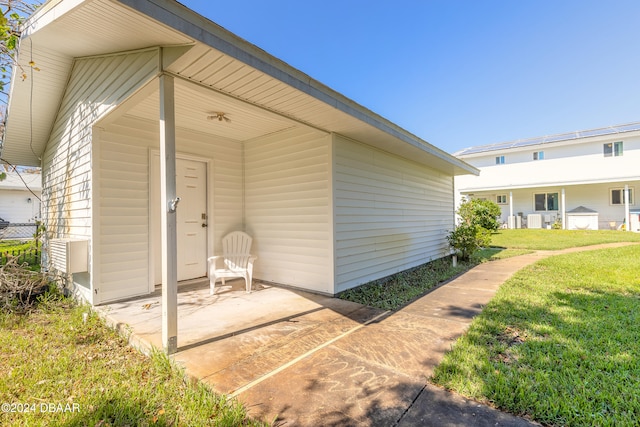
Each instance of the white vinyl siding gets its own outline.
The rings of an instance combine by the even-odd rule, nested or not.
[[[615,229],[623,223],[625,216],[624,204],[616,205],[611,204],[611,191],[613,187],[609,182],[604,184],[572,185],[565,186],[565,212],[582,206],[598,212],[599,229]],[[543,215],[543,221],[547,215],[553,224],[556,219],[561,219],[562,207],[562,187],[543,187],[539,188],[516,189],[510,190],[513,197],[513,212],[517,217],[521,212],[525,221],[528,214],[539,213]],[[558,211],[535,212],[535,194],[550,194],[559,194]],[[501,216],[499,221],[504,224],[508,222],[509,205],[501,205]],[[495,196],[492,192],[475,192],[473,198],[491,198]],[[640,188],[640,181],[627,181],[630,189]],[[638,205],[632,205],[633,209]],[[615,187],[622,189],[625,187]]]
[[[330,136],[311,130],[299,129],[274,135],[245,144],[246,221],[248,233],[254,236],[254,250],[257,256],[254,277],[264,280],[325,293],[333,294],[332,249],[330,194]]]
[[[0,218],[13,223],[34,223],[34,221],[40,219],[41,179],[41,174],[30,170],[25,170],[20,175],[6,170],[6,178],[0,182]],[[15,230],[21,238],[24,234],[27,238],[35,232],[28,227],[23,230]],[[0,166],[0,173],[2,173],[5,169]],[[10,236],[6,235],[3,237],[7,238]]]
[[[447,231],[453,228],[453,177],[435,171],[413,162],[337,136],[335,148],[335,186],[336,293],[424,263],[448,254],[448,247],[446,239]]]
[[[149,210],[148,150],[145,143],[132,136],[127,137],[103,131],[100,137],[99,167],[100,171],[99,231],[100,259],[93,260],[100,263],[100,276],[93,279],[99,291],[101,303],[120,298],[144,294],[148,292],[149,258],[148,254],[149,224],[148,218]]]
[[[100,137],[100,276],[99,282],[102,302],[148,293],[149,281],[159,282],[150,267],[155,264],[149,249],[160,243],[160,235],[150,236],[150,204],[149,159],[150,151],[159,149],[159,125],[155,123],[137,120],[125,116],[108,125]],[[229,232],[242,227],[242,153],[241,144],[227,141],[217,141],[201,133],[177,130],[177,154],[186,153],[210,161],[213,187],[209,193],[210,202],[209,223],[211,232],[208,246],[210,255],[221,249],[221,237]]]
[[[568,185],[603,182],[620,182],[626,179],[635,179],[638,175],[637,165],[640,160],[640,135],[625,135],[624,152],[619,148],[620,155],[607,158],[603,157],[603,144],[615,147],[616,141],[610,140],[603,143],[601,139],[585,140],[580,142],[550,144],[544,150],[544,161],[533,161],[530,150],[518,151],[523,149],[503,150],[504,155],[509,155],[507,164],[497,166],[492,163],[497,155],[495,151],[460,157],[465,161],[483,170],[479,176],[464,175],[456,177],[456,187],[467,194],[490,189],[497,191],[504,188],[533,187],[563,184]]]
[[[40,215],[40,201],[28,191],[24,190],[6,190],[0,189],[0,218],[13,223],[33,223]]]
[[[125,99],[143,83],[153,77],[157,73],[158,57],[158,49],[153,49],[135,53],[80,59],[75,61],[63,99],[43,157],[43,219],[50,237],[70,237],[92,239],[92,202],[91,198],[92,186],[91,178],[92,162],[92,125],[100,118]],[[83,274],[77,277],[82,286],[88,287],[90,280],[87,274]]]

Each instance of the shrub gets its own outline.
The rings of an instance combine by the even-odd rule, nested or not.
[[[479,227],[490,231],[491,232],[497,231],[500,225],[497,219],[501,214],[501,209],[497,204],[489,200],[472,199],[462,202],[457,212],[465,223]]]
[[[453,248],[457,255],[462,260],[468,260],[474,252],[481,248],[490,245],[491,233],[487,230],[481,227],[463,222],[454,229],[447,237],[450,246]]]

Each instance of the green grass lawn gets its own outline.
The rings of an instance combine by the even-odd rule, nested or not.
[[[503,230],[502,229],[492,235],[492,246],[514,249],[545,250],[556,250],[574,247],[586,246],[605,243],[624,242],[640,242],[640,233],[626,232],[611,230],[584,230],[586,231],[575,230],[520,229]]]
[[[460,262],[457,267],[453,267],[449,258],[440,259],[363,285],[340,294],[339,298],[386,310],[396,310],[444,282],[481,263],[531,253],[536,250],[548,250],[617,242],[640,242],[640,234],[616,231],[579,231],[536,229],[518,229],[516,230],[500,230],[492,235],[491,247],[477,251],[468,262]]]
[[[32,239],[26,241],[18,240],[0,240],[0,266],[6,263],[9,256],[18,256],[19,262],[22,263],[27,263],[32,270],[39,270],[40,257],[39,252],[41,248],[41,244]]]
[[[0,313],[0,403],[5,405],[0,413],[0,425],[7,426],[216,426],[257,426],[265,424],[248,419],[245,409],[238,403],[215,394],[202,384],[186,379],[183,373],[169,362],[168,358],[159,352],[147,357],[127,345],[126,341],[94,314],[88,316],[87,323],[83,322],[83,313],[89,313],[88,308],[72,304],[69,300],[48,301],[36,311],[26,315]]]
[[[639,272],[640,245],[618,249],[558,256],[547,259],[520,273],[506,283],[436,371],[434,381],[460,392],[518,414],[528,414],[544,423],[559,425],[633,425],[640,416],[640,363],[640,291]],[[190,381],[160,353],[147,357],[128,346],[125,340],[93,314],[83,323],[83,314],[89,310],[65,300],[51,300],[29,315],[0,313],[0,403],[15,404],[23,412],[0,412],[0,425],[34,426],[57,425],[73,426],[176,425],[221,426],[264,425],[248,418],[245,409],[235,401],[216,395],[200,383]],[[443,259],[390,277],[353,291],[354,300],[386,309],[396,309],[477,263],[542,249],[552,249],[618,241],[640,241],[640,235],[620,232],[560,232],[553,230],[502,230],[494,236],[493,244],[504,248],[492,248],[477,254],[471,262],[452,267],[449,259]]]
[[[527,416],[546,425],[637,425],[640,415],[640,287],[640,245],[592,251],[550,257],[522,270],[504,284],[480,315],[475,318],[467,333],[459,339],[435,371],[432,381],[449,389],[513,413]],[[513,230],[500,236],[512,237],[515,243],[505,241],[509,245],[522,245],[534,248],[556,248],[564,246],[565,242],[542,239],[536,230]],[[609,241],[610,234],[594,232],[572,236],[550,230],[541,230],[555,237],[585,245]],[[621,234],[635,236],[631,233],[613,233],[615,238]],[[526,243],[526,235],[532,235],[532,242]]]

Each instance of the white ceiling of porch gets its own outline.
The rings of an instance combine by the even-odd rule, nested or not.
[[[243,102],[197,84],[182,80],[176,78],[175,87],[176,127],[193,130],[240,142],[245,142],[265,135],[274,133],[295,126],[294,122],[274,113],[253,105]],[[156,91],[126,112],[126,116],[151,121],[157,121],[159,110],[159,91]],[[228,120],[211,120],[207,118],[221,111]]]

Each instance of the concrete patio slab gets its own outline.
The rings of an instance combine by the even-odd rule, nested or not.
[[[267,420],[278,419],[279,425],[298,426],[392,426],[411,404],[424,385],[424,379],[415,379],[332,346],[312,355],[287,369],[282,375],[272,377],[243,393],[242,399],[247,405],[251,415]]]
[[[277,420],[277,426],[513,426],[536,425],[529,421],[479,404],[428,384],[428,378],[456,339],[462,334],[504,281],[521,268],[547,256],[576,251],[622,246],[614,244],[561,251],[545,251],[479,265],[395,312],[386,312],[342,300],[255,282],[255,292],[246,295],[243,280],[230,282],[210,297],[206,281],[197,281],[179,288],[178,300],[178,352],[172,358],[186,368],[187,373],[210,384],[214,390],[236,397],[246,405],[251,416],[270,422]],[[98,309],[112,324],[130,330],[132,342],[146,349],[160,346],[161,326],[160,293],[146,297],[102,306]]]

